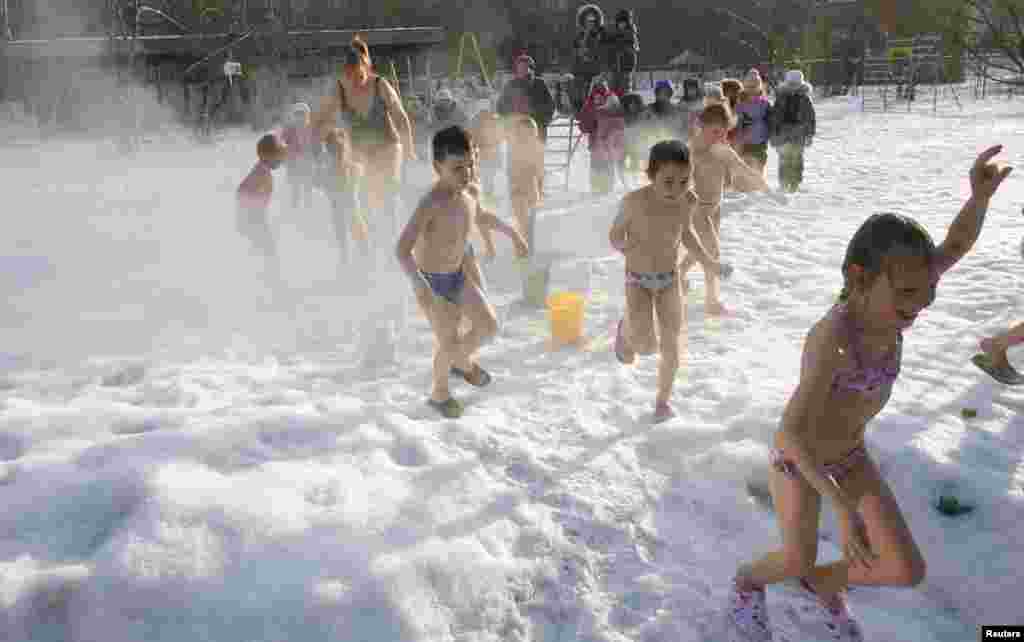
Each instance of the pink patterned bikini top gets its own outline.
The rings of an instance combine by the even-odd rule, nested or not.
[[[862,341],[863,328],[855,326],[851,317],[846,302],[835,305],[833,309],[847,337],[847,344],[855,364],[854,368],[835,373],[831,388],[836,391],[865,392],[874,391],[880,387],[894,383],[900,372],[903,340],[902,332],[898,332],[896,344],[891,352],[882,359],[872,363],[865,356]],[[931,261],[931,278],[933,287],[937,285],[942,276],[956,263],[957,259],[938,251]]]
[[[894,383],[900,372],[903,340],[902,332],[898,333],[897,342],[892,351],[879,361],[871,363],[866,358],[861,340],[863,329],[855,326],[849,314],[848,306],[844,303],[835,305],[834,311],[847,337],[847,345],[855,364],[854,368],[840,371],[833,376],[832,389],[836,391],[861,392],[869,392]]]
[[[264,208],[269,207],[271,197],[271,193],[258,190],[260,179],[272,175],[270,166],[264,161],[260,160],[243,180],[239,186],[237,193],[239,202],[242,206],[256,208]]]

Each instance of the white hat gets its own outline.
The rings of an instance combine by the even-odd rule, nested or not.
[[[784,79],[784,84],[792,86],[802,86],[805,82],[804,76],[802,71],[797,69],[786,71]]]
[[[300,102],[293,105],[292,104],[291,113],[299,113],[310,114],[311,110],[310,106],[306,103]]]
[[[454,102],[454,97],[451,91],[445,88],[437,92],[436,99],[437,102]]]

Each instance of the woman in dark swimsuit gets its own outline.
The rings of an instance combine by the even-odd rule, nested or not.
[[[311,120],[321,139],[339,124],[349,131],[353,160],[364,167],[362,204],[365,209],[372,255],[370,264],[360,278],[366,281],[368,297],[376,297],[376,306],[372,300],[360,306],[365,316],[363,342],[376,337],[376,345],[368,347],[365,359],[372,362],[394,362],[393,324],[405,320],[405,299],[394,294],[400,286],[401,273],[392,259],[391,250],[398,236],[397,208],[403,160],[417,160],[409,118],[394,88],[383,78],[374,73],[367,45],[357,36],[346,52],[342,73],[336,82],[336,91],[325,98]]]
[[[343,71],[336,84],[336,92],[324,98],[319,111],[312,117],[312,124],[320,133],[321,139],[336,126],[339,114],[345,121],[345,127],[349,129],[352,149],[356,161],[363,163],[366,170],[367,205],[371,219],[377,214],[394,208],[394,196],[400,183],[403,159],[416,160],[411,123],[398,95],[388,82],[373,72],[368,49],[365,43],[356,37],[346,53]]]

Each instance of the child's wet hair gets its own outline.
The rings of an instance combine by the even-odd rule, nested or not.
[[[713,125],[720,125],[730,129],[735,126],[736,122],[732,110],[725,104],[720,104],[714,103],[704,108],[699,117],[700,124],[704,126]]]
[[[272,133],[268,133],[261,137],[257,144],[257,156],[262,160],[268,160],[273,156],[280,153],[285,147],[283,141],[276,135]]]
[[[453,125],[438,131],[432,139],[432,152],[434,162],[443,162],[451,156],[461,156],[470,157],[474,146],[471,134],[459,125]]]
[[[658,172],[664,165],[672,163],[688,166],[690,165],[689,151],[686,145],[678,140],[667,140],[656,143],[650,150],[646,173],[650,180],[654,181]]]
[[[350,44],[345,50],[344,63],[347,66],[363,66],[369,68],[372,64],[368,47],[360,35],[355,35]]]
[[[860,265],[870,281],[892,266],[889,259],[911,256],[924,258],[930,266],[937,251],[934,241],[925,228],[911,218],[893,213],[879,213],[871,216],[861,225],[849,243],[842,266],[844,285],[839,297],[840,302],[848,300],[851,293],[851,282],[849,268],[853,265]]]

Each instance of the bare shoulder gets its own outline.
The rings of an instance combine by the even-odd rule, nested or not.
[[[629,192],[624,195],[621,202],[624,207],[628,207],[633,206],[644,201],[647,193],[648,187],[644,187]]]
[[[837,308],[833,308],[810,328],[805,341],[805,351],[815,362],[833,366],[837,364],[847,348],[848,338]]]

